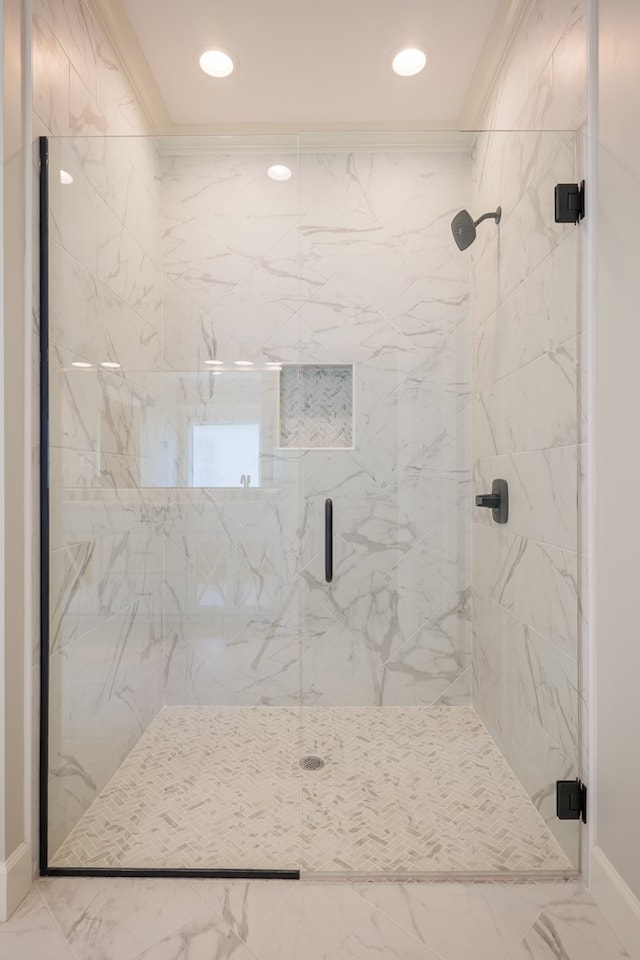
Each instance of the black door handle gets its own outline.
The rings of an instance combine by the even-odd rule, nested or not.
[[[325,576],[326,582],[330,583],[333,578],[333,506],[331,498],[325,499]]]

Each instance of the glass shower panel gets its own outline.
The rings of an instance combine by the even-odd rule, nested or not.
[[[286,138],[82,139],[50,141],[50,583],[48,864],[55,868],[297,872],[300,846],[299,451],[279,448],[279,339],[282,328],[296,361],[299,294],[297,140]],[[273,181],[267,171],[275,162],[290,167],[291,181]]]
[[[307,875],[572,874],[577,866],[577,826],[555,819],[555,780],[577,777],[577,572],[576,497],[578,437],[576,227],[554,224],[553,185],[576,180],[575,135],[556,133],[303,136],[301,140],[302,190],[302,272],[317,281],[301,303],[301,375],[313,392],[320,369],[324,380],[316,395],[303,456],[302,625],[304,721],[303,870]],[[459,252],[449,225],[457,211],[468,208],[475,219],[502,205],[502,223],[482,223],[470,252]],[[509,524],[498,528],[487,511],[473,506],[475,494],[490,492],[493,479],[506,478],[511,491]],[[315,443],[317,418],[348,427]],[[354,403],[348,408],[336,370],[348,371]],[[327,538],[331,536],[333,569],[327,577]],[[326,501],[331,500],[333,532],[325,524]]]
[[[50,141],[49,560],[48,701],[48,865],[53,868],[298,872],[317,876],[570,875],[578,865],[578,827],[555,819],[555,781],[578,776],[577,460],[580,444],[578,408],[577,229],[553,220],[553,186],[577,180],[574,133],[321,134],[268,138],[78,138]],[[449,222],[463,208],[475,219],[501,205],[502,219],[480,223],[469,251],[458,251]],[[510,485],[509,523],[500,527],[474,500],[501,477]],[[292,172],[286,180],[268,175],[275,164]]]

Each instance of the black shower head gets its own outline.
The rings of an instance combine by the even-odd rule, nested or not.
[[[494,213],[487,213],[483,215],[475,221],[466,209],[459,212],[452,220],[451,225],[453,236],[458,247],[462,251],[466,250],[474,241],[476,237],[476,228],[479,223],[486,219],[493,218],[497,225],[500,221],[501,215],[501,207],[498,207]]]

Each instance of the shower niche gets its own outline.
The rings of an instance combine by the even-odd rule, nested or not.
[[[298,366],[283,365],[280,376],[279,433],[281,447],[293,449],[349,449],[354,447],[353,413],[353,367],[349,365],[321,365],[310,364]]]
[[[579,866],[579,826],[555,817],[554,782],[580,776],[578,744],[577,352],[576,227],[545,220],[550,183],[576,181],[574,133],[361,133],[277,137],[60,138],[43,143],[42,409],[48,448],[42,459],[42,873],[127,872],[263,877],[574,876]],[[502,217],[461,251],[451,235],[451,220],[459,209],[496,210]],[[497,476],[510,484],[509,524],[499,528],[475,502]],[[266,176],[273,163],[286,163],[293,176],[279,183]],[[308,754],[325,760],[318,770],[300,766]]]

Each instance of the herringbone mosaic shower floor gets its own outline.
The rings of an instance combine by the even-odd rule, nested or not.
[[[303,869],[309,873],[410,874],[461,872],[572,871],[572,867],[471,708],[305,708],[301,729],[300,711],[294,708],[254,707],[167,707],[161,712],[54,856],[53,866]],[[303,753],[320,754],[327,762],[322,770],[303,773],[298,763]]]

